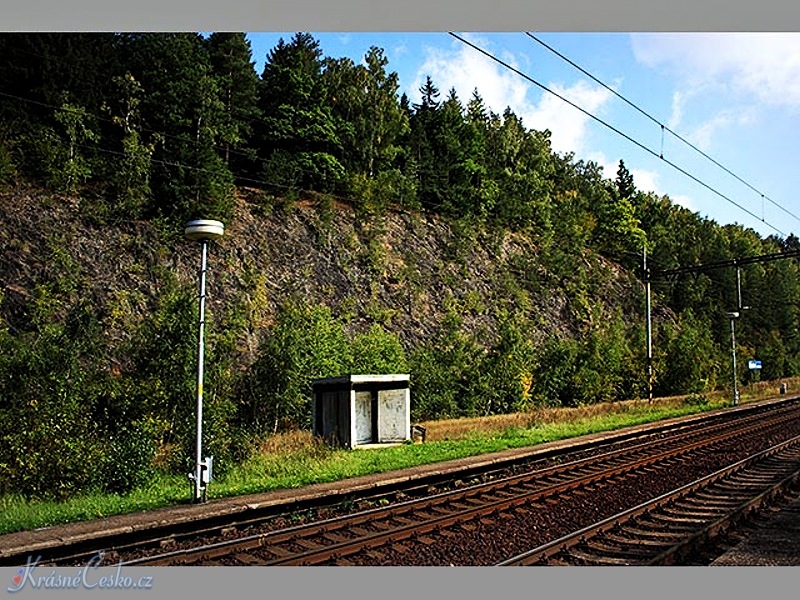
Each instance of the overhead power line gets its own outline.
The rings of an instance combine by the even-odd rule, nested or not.
[[[4,97],[9,99],[37,105],[55,110],[61,110],[78,114],[83,114],[103,122],[114,123],[112,119],[100,116],[87,111],[83,112],[79,109],[55,105],[15,95],[0,91],[0,100]],[[313,191],[295,186],[280,184],[237,174],[231,170],[231,173],[237,181],[248,182],[253,184],[264,185],[283,189],[308,193],[313,193]],[[177,167],[200,172],[213,172],[203,168],[173,161],[162,160],[151,158],[150,163],[155,164]],[[124,156],[124,152],[104,148],[98,145],[78,144],[77,147],[113,155]],[[191,141],[179,136],[170,135],[160,131],[140,126],[139,131],[156,134],[165,139],[173,139],[185,143]],[[230,148],[230,154],[250,158],[249,154]],[[329,197],[352,203],[352,199],[325,193]],[[224,144],[213,143],[212,147],[218,150],[229,150]],[[297,172],[309,174],[313,172],[307,169],[295,168]]]
[[[648,274],[650,278],[663,277],[668,277],[690,273],[698,273],[721,268],[732,267],[738,267],[752,264],[769,262],[783,259],[800,257],[800,250],[790,250],[784,252],[724,260],[698,265],[693,265],[664,270],[652,271]]]
[[[114,123],[112,119],[100,116],[87,111],[83,113],[78,109],[55,105],[15,95],[0,91],[0,97],[36,105],[55,110],[62,110],[91,117],[103,122]],[[238,181],[265,186],[306,193],[319,193],[296,186],[281,184],[238,174],[231,170],[231,175]],[[149,159],[152,164],[182,168],[188,170],[212,174],[214,171],[204,168],[175,161],[157,159],[152,157]],[[76,147],[99,152],[124,158],[125,152],[109,149],[96,144],[74,143]],[[189,141],[176,135],[171,135],[141,126],[140,131],[153,133],[161,136],[165,139],[172,139],[184,142]],[[346,202],[352,203],[353,199],[326,193],[326,196]],[[224,145],[212,144],[212,147],[218,150],[226,150]],[[230,153],[248,157],[246,153],[241,152],[231,149]],[[61,140],[54,142],[66,147],[65,141]],[[310,173],[310,171],[303,169],[296,169],[301,173]]]
[[[72,108],[68,106],[59,106],[40,101],[27,98],[1,91],[0,92],[0,97],[53,109],[55,111],[62,111],[94,118],[99,122],[103,122],[116,125],[116,123],[113,118],[101,116],[87,110],[82,110],[80,107]],[[162,131],[152,129],[147,127],[142,126],[137,129],[142,132],[155,134],[166,140],[174,140],[186,143],[192,141],[187,138],[169,134]],[[224,150],[233,155],[249,158],[249,155],[232,147],[228,148],[225,144],[214,143],[213,147],[219,150]],[[195,134],[187,130],[186,134]]]
[[[744,185],[787,214],[799,221],[800,217],[771,199],[762,192],[713,158],[644,110],[629,100],[579,65],[531,33],[526,31],[526,35],[569,64],[613,94],[637,111],[658,125],[664,131],[669,133]],[[663,160],[663,150],[660,156]]]
[[[735,201],[726,195],[687,171],[678,165],[655,152],[642,143],[595,115],[571,101],[562,95],[554,91],[525,73],[480,47],[457,34],[452,32],[447,32],[453,37],[530,82],[545,91],[557,97],[582,113],[618,134],[646,152],[660,159],[684,175],[754,218],[762,222],[782,236],[787,236],[784,232]]]

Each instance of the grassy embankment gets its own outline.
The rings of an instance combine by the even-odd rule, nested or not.
[[[652,404],[642,400],[569,408],[539,409],[529,412],[480,418],[445,420],[421,423],[427,430],[427,442],[376,449],[353,451],[335,450],[321,444],[306,431],[269,437],[248,461],[231,470],[223,479],[213,482],[209,489],[210,499],[296,487],[457,458],[521,447],[717,409],[730,406],[729,393],[712,393],[701,396],[658,398]],[[11,496],[0,497],[0,534],[189,502],[191,492],[187,478],[162,474],[153,479],[150,484],[123,497],[115,495],[88,495],[61,502],[31,501]],[[778,382],[763,382],[742,389],[741,404],[762,400],[777,394]],[[786,381],[791,391],[800,385],[798,378]]]

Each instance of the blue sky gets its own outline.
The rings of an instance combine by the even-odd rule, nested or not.
[[[398,72],[402,91],[414,101],[427,74],[444,95],[453,86],[464,103],[476,87],[489,107],[500,114],[508,105],[530,128],[551,130],[554,150],[601,164],[606,177],[615,178],[618,161],[623,159],[639,189],[669,195],[673,201],[721,224],[736,223],[752,228],[765,236],[800,232],[800,170],[796,165],[800,122],[800,33],[531,33],[651,116],[651,120],[523,32],[467,32],[458,34],[586,110],[644,146],[646,150],[445,32],[312,32],[327,57],[349,57],[358,62],[372,45],[383,48],[389,61],[388,70]],[[267,55],[282,36],[287,42],[295,32],[248,33],[259,75]],[[674,132],[737,176],[730,175],[666,130],[662,137],[661,125]],[[659,158],[663,151],[663,157],[715,190],[702,185]]]

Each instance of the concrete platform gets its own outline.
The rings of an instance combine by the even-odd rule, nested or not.
[[[762,526],[742,542],[712,562],[710,566],[800,566],[800,498],[797,498],[774,515]]]
[[[545,443],[535,446],[452,460],[384,473],[360,476],[340,481],[308,485],[302,488],[277,490],[237,497],[214,499],[202,504],[185,504],[147,511],[124,514],[104,518],[0,535],[0,559],[5,565],[9,557],[44,554],[50,549],[67,544],[78,544],[91,540],[108,539],[134,531],[151,530],[170,525],[193,523],[228,517],[246,519],[252,514],[265,510],[280,510],[284,507],[302,502],[313,502],[324,499],[328,501],[361,493],[377,493],[389,489],[396,489],[405,484],[419,484],[441,475],[504,466],[509,462],[524,458],[541,458],[563,452],[583,449],[600,440],[618,440],[648,432],[655,432],[679,424],[684,424],[720,413],[741,410],[746,407],[723,409],[703,414],[681,417],[563,440]],[[800,540],[800,503],[795,510],[797,528],[794,532],[794,540]],[[757,403],[768,404],[786,399],[781,399]],[[187,499],[190,492],[187,484]],[[795,555],[800,557],[800,548]]]
[[[435,463],[378,474],[360,476],[340,481],[308,485],[302,488],[277,490],[237,497],[213,499],[201,504],[186,504],[145,511],[112,516],[104,518],[0,535],[0,563],[5,564],[10,556],[46,554],[49,549],[68,544],[79,544],[90,540],[107,539],[135,531],[150,530],[165,526],[229,517],[244,519],[257,512],[268,510],[280,511],[291,504],[348,497],[354,494],[378,493],[382,490],[409,484],[423,482],[428,478],[465,471],[504,466],[509,462],[523,458],[539,458],[568,451],[583,449],[600,440],[620,439],[699,419],[708,415],[695,415],[635,426],[609,432],[604,432],[522,448]],[[369,449],[373,453],[381,450]],[[187,485],[187,499],[190,494]]]

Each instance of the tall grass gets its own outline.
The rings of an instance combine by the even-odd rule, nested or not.
[[[421,422],[426,429],[426,442],[352,451],[330,448],[305,430],[275,435],[263,440],[249,459],[230,470],[224,478],[210,483],[209,498],[214,499],[340,480],[358,476],[516,448],[721,408],[730,405],[730,400],[724,392],[705,395],[656,399],[651,403],[642,400],[596,404],[573,408],[549,408],[514,414],[476,418]],[[18,496],[0,496],[0,534],[190,502],[191,489],[187,478],[159,474],[147,484],[124,496],[109,494],[86,495],[61,502],[30,501]],[[774,396],[778,386],[773,382],[742,388],[741,404]],[[799,379],[786,381],[793,389],[800,384]]]

